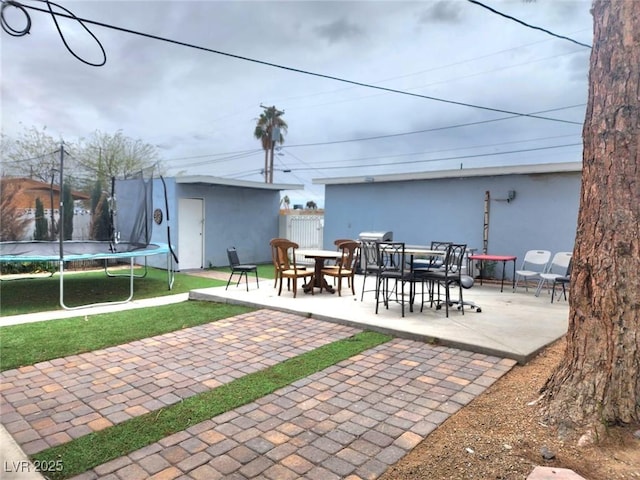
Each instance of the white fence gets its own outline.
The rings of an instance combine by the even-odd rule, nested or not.
[[[323,249],[323,243],[324,214],[287,214],[280,216],[279,236],[286,238],[298,244],[300,249]],[[300,258],[295,259],[301,263],[309,263],[309,259]]]
[[[91,216],[88,211],[81,209],[74,210],[72,240],[88,240],[90,237],[90,230]],[[35,209],[25,209],[25,212],[22,218],[29,220],[24,231],[23,237],[17,240],[29,241],[33,239],[35,228]],[[51,215],[51,209],[44,209],[44,216],[47,220],[50,229]],[[59,221],[59,214],[58,209],[54,209],[54,218],[57,225]]]

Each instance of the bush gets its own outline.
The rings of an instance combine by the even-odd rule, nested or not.
[[[53,273],[57,271],[57,267],[55,262],[41,261],[26,261],[24,262],[0,262],[0,273],[5,275],[10,274],[23,274],[46,273],[44,272]]]

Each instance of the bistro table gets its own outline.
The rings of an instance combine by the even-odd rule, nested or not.
[[[431,258],[436,257],[444,257],[446,254],[446,250],[438,250],[432,249],[428,246],[414,245],[405,245],[405,255],[410,255],[413,262],[414,256],[423,257],[427,257]]]
[[[308,293],[313,288],[323,288],[331,293],[335,293],[335,289],[330,285],[327,282],[322,273],[325,260],[330,259],[338,259],[342,257],[342,252],[335,250],[309,249],[296,249],[296,255],[303,256],[308,259],[314,259],[315,263],[314,268],[314,276],[310,282],[303,286],[305,293]]]
[[[469,260],[475,260],[481,262],[480,274],[480,284],[482,285],[483,278],[482,271],[483,273],[482,263],[487,261],[500,262],[503,264],[501,282],[501,292],[503,292],[504,281],[505,277],[506,263],[508,261],[513,261],[513,270],[512,287],[515,292],[516,262],[518,256],[506,255],[478,254],[468,256]]]

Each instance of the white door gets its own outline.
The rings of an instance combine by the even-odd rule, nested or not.
[[[184,198],[178,199],[178,246],[179,270],[203,268],[204,222],[204,204],[202,199]]]

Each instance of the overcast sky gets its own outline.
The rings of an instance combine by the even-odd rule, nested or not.
[[[31,34],[16,39],[0,31],[2,130],[13,136],[34,125],[71,143],[98,130],[112,134],[121,129],[126,136],[157,146],[169,174],[202,174],[261,181],[264,155],[252,132],[262,104],[282,109],[289,128],[281,154],[276,157],[275,183],[305,183],[305,192],[289,194],[295,204],[313,200],[323,205],[323,185],[312,185],[310,179],[484,166],[581,160],[581,125],[584,120],[590,49],[503,18],[465,0],[404,2],[252,1],[57,1],[78,17],[268,63],[409,93],[394,93],[340,82],[87,24],[106,52],[107,63],[100,67],[86,65],[69,53],[57,33],[51,15],[30,10]],[[586,44],[592,43],[591,2],[567,0],[509,1],[488,0],[483,3],[526,22]],[[102,61],[99,44],[75,21],[60,19],[60,26],[69,45],[80,58],[95,63]],[[455,104],[451,101],[518,113],[548,112],[540,114],[563,122],[533,118]],[[7,8],[6,15],[18,29],[25,18]],[[22,3],[44,8],[44,4],[26,0]]]

